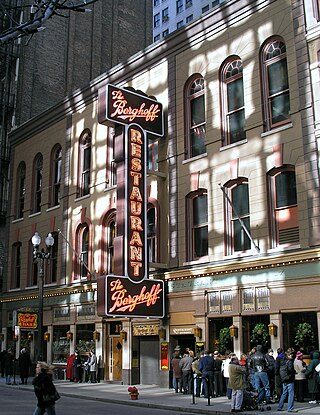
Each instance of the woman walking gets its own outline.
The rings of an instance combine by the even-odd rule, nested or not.
[[[36,366],[36,375],[32,383],[34,387],[34,391],[38,401],[37,406],[34,411],[33,415],[41,415],[45,414],[52,415],[56,415],[55,408],[55,401],[60,398],[53,383],[53,366],[49,365],[45,362],[38,362]]]

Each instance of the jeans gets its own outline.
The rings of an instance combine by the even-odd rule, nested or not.
[[[284,402],[288,395],[288,411],[292,411],[294,408],[294,382],[290,383],[283,383],[283,391],[278,405],[278,409],[282,410],[284,405]]]
[[[232,409],[241,410],[242,403],[243,401],[243,397],[244,393],[243,390],[232,390],[231,405],[231,407]]]
[[[40,408],[37,406],[34,411],[33,415],[42,415],[46,413],[46,414],[51,415],[56,415],[55,409],[55,405],[54,404],[45,408]]]
[[[262,383],[262,385],[265,391],[265,397],[267,402],[270,401],[270,392],[269,381],[268,376],[266,372],[255,372],[254,375],[255,388],[258,393],[259,391]]]

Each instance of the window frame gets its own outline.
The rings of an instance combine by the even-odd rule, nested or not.
[[[263,92],[262,96],[263,102],[263,113],[264,127],[265,131],[269,131],[273,129],[287,124],[291,122],[290,113],[290,92],[289,77],[287,61],[287,53],[285,41],[280,37],[272,37],[266,41],[261,49],[260,57],[262,70],[262,74]],[[270,80],[270,74],[269,70],[272,65],[279,63],[280,61],[286,71],[286,76],[288,85],[283,85],[281,91],[273,93],[270,92],[271,83]],[[288,113],[285,119],[278,121],[273,120],[274,117],[272,104],[273,100],[277,100],[279,97],[284,99],[285,103],[288,107]],[[282,44],[281,47],[284,51],[277,55],[269,58],[267,56],[273,47],[276,51],[276,44]],[[285,98],[286,94],[288,98]]]
[[[92,151],[92,137],[91,132],[88,128],[81,133],[79,140],[79,147],[78,170],[78,184],[77,197],[81,197],[85,196],[90,195],[91,175]],[[89,154],[89,168],[86,167],[87,162],[86,158]]]
[[[245,118],[245,109],[243,77],[243,69],[242,60],[237,56],[233,56],[228,58],[222,66],[220,71],[221,89],[222,126],[222,145],[224,146],[240,142],[246,139]],[[242,105],[237,105],[236,102],[230,110],[231,101],[229,95],[229,86],[239,81],[241,82],[242,96]],[[243,122],[244,126],[242,130],[238,130],[242,136],[238,139],[232,135],[231,128],[231,118],[235,115],[241,114],[242,113]],[[236,99],[232,101],[232,103],[236,101]]]
[[[116,210],[112,208],[105,217],[102,223],[102,235],[101,258],[101,269],[103,274],[114,274],[114,243],[117,232],[116,214]],[[112,230],[110,224],[114,224],[113,231]],[[110,243],[111,239],[112,241],[111,245]]]
[[[192,192],[187,195],[186,200],[186,210],[187,208],[186,217],[188,222],[186,227],[187,231],[187,261],[196,261],[208,258],[209,248],[209,226],[208,203],[208,193],[206,189],[199,189],[196,191]],[[208,221],[196,224],[194,214],[194,203],[197,198],[206,196],[207,216],[207,220]],[[195,250],[195,246],[196,232],[200,229],[206,229],[206,253],[198,256]]]
[[[42,194],[43,178],[43,156],[40,152],[35,156],[33,164],[32,197],[32,213],[40,213],[41,211]]]
[[[26,164],[23,160],[19,164],[17,171],[16,194],[16,207],[15,212],[16,212],[15,216],[17,220],[23,218],[24,214],[25,201],[26,191]]]
[[[50,257],[49,261],[46,261],[46,266],[45,283],[48,284],[54,284],[58,282],[58,269],[59,247],[59,233],[57,232],[52,232],[52,236],[54,239],[54,243],[50,250]]]
[[[89,280],[91,279],[91,274],[90,270],[91,262],[92,251],[91,244],[91,224],[85,221],[84,221],[78,225],[75,232],[75,239],[74,262],[74,280],[80,281]],[[83,236],[87,231],[88,239],[87,243],[88,245],[86,250],[83,249]],[[87,261],[84,261],[83,258],[86,253],[87,255]],[[85,268],[84,263],[86,266]]]
[[[50,183],[49,202],[49,206],[52,207],[59,206],[60,202],[61,186],[62,160],[62,148],[60,144],[56,144],[53,148],[51,152],[50,163],[51,168],[50,171]]]
[[[159,238],[159,227],[158,220],[159,220],[157,208],[154,204],[150,203],[148,203],[147,210],[147,239],[148,259],[149,263],[155,263],[159,262],[159,251],[158,253],[159,246],[158,242]],[[150,231],[150,224],[149,220],[150,212],[153,211],[154,213],[154,222],[152,231]]]
[[[157,12],[154,16],[154,28],[156,28],[160,27],[160,23],[161,19],[160,12],[158,14]]]
[[[12,251],[12,272],[11,285],[10,283],[11,289],[19,289],[21,284],[21,264],[22,248],[22,244],[19,240],[18,242],[13,243],[11,253]]]
[[[177,15],[183,12],[184,8],[183,10],[183,0],[176,0],[176,13]]]
[[[203,76],[200,74],[195,74],[189,78],[185,85],[184,94],[185,100],[184,98],[185,105],[186,141],[187,141],[185,145],[186,149],[186,159],[188,159],[206,154],[206,122],[205,83]],[[203,96],[203,114],[204,120],[196,124],[192,125],[192,101]],[[200,144],[200,152],[195,151],[196,147],[194,144],[196,142],[192,138],[192,134],[196,135],[196,130],[200,130],[201,139]],[[199,84],[201,89],[193,93],[192,94],[192,89],[196,89]]]

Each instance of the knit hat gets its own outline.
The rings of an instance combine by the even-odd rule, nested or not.
[[[303,355],[304,354],[300,351],[297,351],[296,356],[297,359],[301,358]]]

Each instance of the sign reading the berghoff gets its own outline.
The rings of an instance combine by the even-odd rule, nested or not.
[[[123,235],[118,235],[121,231],[119,226],[117,237],[123,236],[123,249],[114,252],[115,260],[122,265],[123,275],[108,275],[105,282],[102,286],[104,290],[104,314],[108,316],[163,317],[164,313],[164,284],[162,280],[149,280],[148,275],[147,211],[147,193],[146,189],[147,181],[147,132],[161,136],[163,135],[163,116],[162,105],[155,100],[137,92],[131,89],[121,88],[112,85],[108,85],[99,91],[99,122],[108,125],[124,125],[122,138],[124,145],[123,151],[124,169],[123,175],[119,181],[117,175],[117,223],[124,223]],[[121,192],[120,182],[125,183],[123,192]],[[99,287],[98,285],[98,300],[99,298]]]

